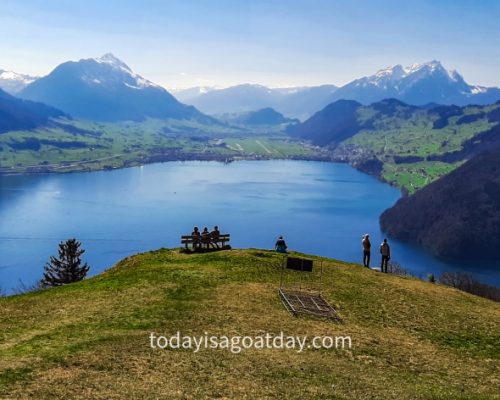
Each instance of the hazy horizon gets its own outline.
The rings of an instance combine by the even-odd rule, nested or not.
[[[96,1],[75,1],[70,3],[60,0],[16,2],[12,0],[5,0],[0,3],[0,32],[6,39],[0,45],[2,56],[0,68],[24,74],[43,76],[64,61],[98,57],[110,51],[124,61],[138,74],[171,90],[202,86],[226,87],[246,83],[275,87],[314,86],[324,84],[343,85],[362,76],[371,75],[380,69],[398,64],[407,65],[435,60],[441,61],[445,68],[457,70],[471,85],[500,86],[497,69],[500,59],[496,46],[500,39],[497,24],[500,13],[500,3],[493,1],[476,2],[467,0],[434,2],[429,0],[406,4],[391,0],[381,0],[374,2],[345,1],[303,0],[266,2],[261,0],[238,4],[227,0],[182,2],[177,0],[166,2],[150,0],[141,4],[111,0],[104,4]]]

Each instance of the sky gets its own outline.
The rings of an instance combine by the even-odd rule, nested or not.
[[[171,89],[198,86],[215,86],[224,87],[242,83],[257,83],[272,87],[308,86],[328,83],[342,85],[354,79],[375,73],[378,69],[397,64],[408,65],[434,60],[440,60],[446,68],[458,70],[469,83],[500,87],[500,0],[421,0],[417,1],[385,0],[147,0],[136,1],[116,0],[0,0],[0,68],[33,75],[46,75],[61,62],[101,56],[109,51],[125,62],[135,71],[149,80]]]

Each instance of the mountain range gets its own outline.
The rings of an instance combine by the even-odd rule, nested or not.
[[[244,84],[221,89],[206,87],[197,87],[175,92],[175,96],[180,100],[188,104],[192,104],[205,113],[213,115],[227,113],[247,112],[270,107],[287,116],[304,119],[328,104],[337,87],[333,85],[326,85],[310,87],[271,88],[255,84]]]
[[[428,103],[464,105],[471,104],[487,104],[492,103],[500,99],[500,89],[469,85],[457,71],[447,71],[438,60],[421,64],[417,64],[407,67],[399,65],[380,70],[374,75],[355,80],[338,89],[331,98],[332,101],[343,99],[355,100],[363,104],[368,104],[388,98],[394,98],[413,105],[424,105]]]
[[[353,100],[365,105],[388,98],[394,98],[413,105],[425,105],[429,103],[449,105],[490,104],[500,99],[500,89],[467,84],[458,71],[447,71],[439,61],[432,61],[407,67],[398,65],[380,70],[372,75],[358,79],[338,88],[332,85],[279,89],[272,89],[259,85],[239,85],[223,89],[203,88],[192,88],[175,94],[186,102],[209,114],[244,111],[271,106],[286,116],[302,119],[306,119],[329,104],[338,100]]]
[[[0,89],[27,99],[46,103],[77,117],[101,121],[132,120],[142,120],[149,117],[199,120],[205,122],[212,121],[204,113],[212,115],[254,111],[270,107],[287,117],[305,120],[329,104],[339,100],[353,100],[365,105],[388,98],[394,98],[413,105],[441,104],[446,105],[489,104],[500,100],[500,88],[469,85],[458,72],[446,70],[438,60],[406,67],[397,65],[380,70],[373,75],[360,78],[340,87],[329,85],[306,87],[272,88],[255,84],[243,84],[222,89],[208,86],[177,90],[174,97],[167,90],[135,73],[122,61],[110,53],[99,58],[83,59],[76,62],[70,61],[57,66],[49,75],[39,78],[0,69]]]
[[[69,61],[58,66],[48,75],[40,78],[31,83],[19,92],[19,96],[26,99],[45,103],[55,107],[75,117],[98,121],[112,121],[125,120],[140,121],[147,118],[176,119],[186,119],[209,123],[214,120],[200,112],[195,107],[185,105],[176,100],[168,91],[135,73],[123,62],[110,53],[99,58],[83,59],[77,62]]]

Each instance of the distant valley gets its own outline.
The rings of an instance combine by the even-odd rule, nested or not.
[[[249,84],[244,84],[222,89],[206,88],[192,88],[175,92],[175,96],[187,104],[191,104],[207,114],[215,114],[246,112],[264,108],[272,108],[290,118],[305,119],[323,108],[330,103],[333,95],[338,88],[334,85],[326,85],[311,87],[269,88],[261,85]]]

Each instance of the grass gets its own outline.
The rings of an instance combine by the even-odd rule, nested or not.
[[[182,254],[178,250],[162,249],[128,258],[99,276],[64,287],[0,299],[0,398],[75,399],[239,398],[300,399],[499,399],[499,344],[500,305],[453,289],[408,278],[386,275],[335,260],[324,260],[324,296],[337,308],[342,319],[340,323],[305,317],[292,318],[282,306],[276,292],[280,277],[278,255],[269,251],[237,250],[195,255]],[[171,335],[179,330],[184,334],[260,335],[264,332],[315,335],[350,335],[354,341],[352,350],[309,350],[299,353],[283,350],[245,350],[238,355],[224,350],[203,350],[196,354],[186,350],[154,350],[149,347],[149,334]]]
[[[434,161],[435,162],[425,161],[421,162],[397,164],[391,163],[385,163],[382,173],[382,178],[393,185],[406,188],[411,195],[414,192],[441,177],[451,172],[459,166],[463,164],[463,162],[449,163]]]
[[[261,128],[255,132],[223,125],[202,125],[187,121],[149,119],[142,122],[99,123],[79,120],[61,120],[62,123],[83,130],[75,133],[57,126],[30,131],[12,131],[0,135],[0,173],[51,172],[87,171],[131,166],[157,161],[193,159],[224,160],[242,158],[254,159],[265,158],[309,158],[317,155],[318,150],[298,142],[292,141],[274,127],[271,131]]]
[[[407,116],[388,117],[376,119],[370,129],[365,129],[341,143],[336,152],[344,157],[350,158],[357,162],[356,157],[379,160],[385,165],[380,178],[412,193],[431,182],[450,172],[462,164],[465,160],[451,163],[426,160],[430,156],[438,156],[462,150],[464,143],[480,133],[488,130],[498,123],[488,121],[486,114],[499,106],[497,105],[482,107],[471,106],[463,108],[463,115],[450,117],[442,128],[438,129],[433,127],[439,116],[430,114],[423,110],[415,110]],[[369,107],[361,108],[358,116],[359,122],[365,122],[374,116],[374,110]],[[479,119],[466,123],[460,123],[461,118],[467,115],[477,115]]]
[[[413,123],[411,121],[406,121],[400,126],[396,128],[388,127],[374,131],[368,131],[360,132],[345,143],[353,144],[368,148],[376,155],[387,158],[395,156],[409,156],[426,157],[432,155],[438,155],[460,150],[464,142],[479,133],[487,130],[496,124],[488,123],[486,119],[477,121],[473,123],[458,125],[453,123],[453,119],[451,118],[448,126],[442,129],[432,129],[432,125],[427,125],[422,121],[418,123]]]

